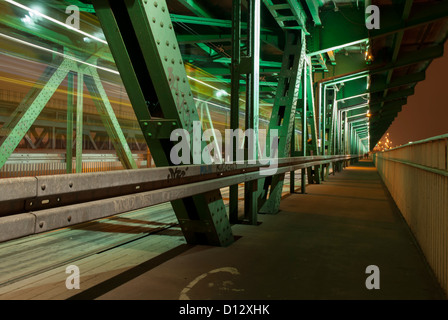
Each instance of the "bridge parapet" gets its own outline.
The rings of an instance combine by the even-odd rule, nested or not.
[[[412,142],[403,146],[374,154],[374,161],[380,175],[418,242],[428,262],[446,293],[448,288],[448,156],[448,134],[416,142]]]

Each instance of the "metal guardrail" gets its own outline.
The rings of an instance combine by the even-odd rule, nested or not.
[[[375,153],[374,160],[378,171],[394,200],[417,240],[428,262],[446,293],[448,289],[448,134],[416,142],[383,152]]]
[[[0,180],[0,217],[0,241],[2,241],[51,230],[147,207],[199,194],[229,186],[266,177],[270,175],[284,173],[313,166],[346,161],[359,156],[311,156],[278,159],[278,168],[271,172],[263,171],[269,166],[258,164],[236,164],[194,165],[94,173],[57,175],[6,179]]]

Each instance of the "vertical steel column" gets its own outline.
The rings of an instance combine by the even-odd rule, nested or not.
[[[327,92],[329,91],[325,91],[324,94],[324,100],[321,106],[322,107],[321,118],[321,128],[322,126],[321,133],[321,150],[320,154],[322,155],[326,155],[326,131],[327,111],[327,99],[328,101]],[[324,181],[325,177],[325,170],[326,166],[322,164],[320,175],[321,177],[321,181]]]
[[[310,123],[311,131],[311,146],[308,154],[319,155],[318,140],[318,128],[315,108],[313,88],[312,73],[312,66],[309,56],[308,58],[306,66],[308,69],[306,80],[307,82],[306,88],[307,92],[306,98],[308,106],[307,109],[308,122]],[[320,183],[320,166],[315,166],[314,169],[310,167],[308,169],[308,179],[309,183]]]
[[[82,173],[82,162],[83,140],[83,90],[84,82],[83,80],[84,76],[82,72],[78,72],[77,81],[77,108],[76,113],[77,111],[76,118],[76,173]]]
[[[250,64],[250,69],[247,76],[246,91],[246,109],[245,124],[246,130],[252,129],[254,134],[253,139],[246,138],[245,149],[246,159],[258,160],[258,138],[259,100],[259,78],[260,32],[260,0],[250,0],[248,3],[249,18],[248,25],[248,53]],[[245,219],[251,224],[257,224],[258,205],[257,196],[257,191],[258,181],[245,182],[244,193],[244,209]],[[253,154],[249,154],[249,150],[253,150]],[[249,145],[250,142],[254,144],[251,148]]]
[[[295,115],[294,113],[292,122],[293,122],[292,126],[291,143],[291,150],[290,152],[291,156],[295,156]],[[295,193],[295,171],[290,171],[290,193]]]
[[[308,133],[307,114],[308,110],[307,109],[307,75],[308,69],[305,64],[303,71],[303,76],[301,81],[302,87],[302,95],[303,99],[302,104],[302,119],[301,117],[302,125],[302,145],[301,156],[306,156],[307,154]],[[306,170],[304,167],[301,171],[301,193],[304,194],[306,193]]]
[[[231,72],[231,96],[230,119],[230,127],[233,131],[239,128],[239,101],[240,79],[241,46],[241,0],[232,0],[232,49]],[[229,219],[230,223],[237,223],[239,218],[238,217],[238,184],[229,187]],[[236,161],[236,151],[239,143],[238,138],[233,143],[233,161]]]
[[[293,134],[293,124],[298,97],[305,61],[305,35],[302,31],[299,33],[287,33],[286,42],[282,63],[282,67],[279,78],[275,100],[269,125],[268,140],[270,142],[270,131],[274,129],[278,131],[279,136],[278,145],[278,158],[290,156],[291,135]],[[277,213],[279,208],[282,192],[285,173],[283,173],[261,180],[263,188],[260,193],[260,197],[261,201],[260,205],[262,213]],[[270,150],[271,156],[274,150]]]
[[[74,98],[74,73],[69,71],[68,76],[68,87],[67,92],[68,90],[67,101],[67,126],[66,131],[67,129],[66,136],[66,173],[72,173],[73,171],[72,165],[73,159],[73,120]]]

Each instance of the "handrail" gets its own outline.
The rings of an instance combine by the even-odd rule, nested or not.
[[[438,136],[432,137],[414,142],[410,142],[404,145],[403,145],[386,150],[382,151],[383,152],[385,153],[399,149],[415,145],[417,145],[425,143],[443,139],[448,139],[448,134],[444,134]],[[377,152],[380,153],[382,152]]]
[[[0,241],[3,241],[28,235],[47,231],[135,210],[200,194],[232,185],[265,178],[270,175],[281,174],[309,167],[350,160],[359,157],[358,155],[339,155],[337,156],[319,156],[284,158],[278,160],[278,167],[270,172],[264,171],[269,166],[260,163],[252,164],[245,163],[237,164],[193,165],[83,174],[71,174],[26,178],[4,179],[0,181],[0,217]],[[2,230],[8,230],[3,235]]]
[[[407,165],[413,167],[430,172],[448,177],[448,171],[446,171],[429,167],[427,166],[421,165],[408,161],[392,158],[385,158],[380,156],[376,156],[380,159],[388,161],[391,161]]]

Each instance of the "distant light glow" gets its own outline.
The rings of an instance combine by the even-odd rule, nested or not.
[[[69,55],[58,52],[47,48],[30,43],[10,36],[0,33],[0,37],[2,37],[22,44],[42,50],[48,52],[52,53],[79,63],[83,64],[99,69],[112,73],[119,75],[118,71],[103,67],[98,66],[81,60]]]
[[[224,90],[219,90],[216,92],[216,96],[219,97],[224,96],[222,95],[227,95],[227,92]]]
[[[34,16],[41,17],[54,23],[73,31],[77,32],[97,41],[102,43],[107,44],[107,41],[104,40],[77,29],[63,22],[59,21],[44,14],[40,12],[41,11],[26,6],[13,0],[4,0],[7,2],[18,7],[28,11],[30,16],[33,15],[34,18]],[[28,21],[28,18],[27,20],[25,16],[26,21]]]

